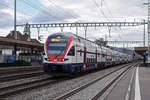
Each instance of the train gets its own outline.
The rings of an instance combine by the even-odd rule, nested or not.
[[[44,45],[43,64],[43,71],[53,76],[60,75],[66,75],[74,73],[83,72],[88,71],[94,69],[99,69],[107,67],[114,65],[122,64],[132,62],[133,60],[133,55],[126,54],[121,52],[115,51],[107,47],[98,45],[94,42],[84,38],[76,35],[70,32],[60,32],[56,33],[49,35]]]

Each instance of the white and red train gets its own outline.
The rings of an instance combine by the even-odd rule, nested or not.
[[[45,54],[43,58],[43,70],[53,75],[67,74],[77,72],[85,71],[93,69],[97,69],[110,66],[111,65],[116,65],[118,64],[131,62],[133,59],[132,55],[128,55],[120,52],[115,51],[103,46],[100,46],[93,42],[81,37],[74,35],[76,34],[60,32],[58,33],[56,33],[49,36],[46,41],[44,47]]]

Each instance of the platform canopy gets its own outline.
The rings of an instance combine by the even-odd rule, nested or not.
[[[134,49],[136,53],[141,54],[139,55],[143,55],[145,51],[146,52],[148,49],[148,47],[135,47]]]
[[[4,37],[0,37],[0,45],[5,45],[14,46],[14,45],[22,47],[39,47],[39,48],[43,47],[43,44],[41,43],[36,43],[31,41],[27,41],[12,39]]]

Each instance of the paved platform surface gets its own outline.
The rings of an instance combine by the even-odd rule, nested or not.
[[[141,100],[150,100],[150,65],[149,67],[145,67],[141,66],[139,70],[139,78],[140,86],[141,96]]]
[[[132,68],[132,70],[128,71],[128,72],[119,82],[112,90],[109,95],[104,99],[107,100],[150,100],[150,67],[146,67],[141,66],[137,67]]]

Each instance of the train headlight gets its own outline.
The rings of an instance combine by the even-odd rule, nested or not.
[[[62,59],[62,61],[66,61],[70,59],[67,58],[63,58],[65,59]]]

